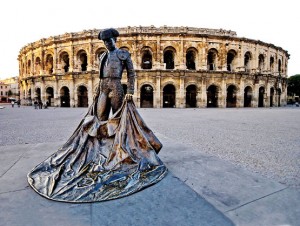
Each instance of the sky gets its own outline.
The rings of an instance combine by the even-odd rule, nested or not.
[[[53,36],[71,32],[77,32],[92,29],[102,29],[110,27],[145,26],[182,26],[231,30],[236,32],[238,37],[244,37],[273,44],[287,50],[291,57],[288,63],[288,77],[300,73],[300,36],[299,32],[300,14],[295,0],[274,0],[270,1],[258,0],[245,1],[239,0],[185,0],[181,1],[177,0],[128,0],[124,1],[118,0],[109,1],[97,0],[51,0],[47,1],[39,0],[6,0],[0,2],[0,21],[1,27],[0,44],[1,48],[0,61],[0,79],[17,76],[19,71],[17,58],[21,48],[30,43]]]

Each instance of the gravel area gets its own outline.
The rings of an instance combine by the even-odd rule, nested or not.
[[[293,187],[300,188],[300,108],[292,107],[282,108],[262,108],[206,109],[138,109],[141,115],[152,130],[183,144],[189,146],[203,154],[212,155],[243,167]],[[12,108],[8,104],[5,109],[0,109],[0,146],[19,144],[30,144],[57,141],[66,141],[75,129],[86,112],[88,108],[64,108],[34,109],[30,107]]]

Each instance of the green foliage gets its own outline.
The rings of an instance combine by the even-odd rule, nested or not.
[[[292,76],[288,78],[288,88],[287,86],[288,95],[292,96],[295,95],[299,96],[300,94],[300,74],[298,74],[293,76]]]

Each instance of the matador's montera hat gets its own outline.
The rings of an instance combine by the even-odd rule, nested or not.
[[[98,37],[98,39],[103,40],[111,38],[114,38],[119,36],[119,32],[116,29],[110,28],[106,29],[105,29],[99,32]]]

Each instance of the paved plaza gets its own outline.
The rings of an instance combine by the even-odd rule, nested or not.
[[[28,187],[26,176],[27,172],[51,154],[68,139],[86,113],[87,108],[62,108],[34,109],[30,107],[12,108],[7,104],[4,109],[0,109],[0,209],[0,225],[49,225],[57,218],[55,225],[248,225],[298,225],[300,221],[300,146],[300,124],[299,120],[300,108],[292,107],[277,108],[205,109],[138,109],[148,125],[165,145],[159,155],[170,171],[167,177],[157,184],[131,196],[113,201],[80,205],[52,202],[41,197]]]

